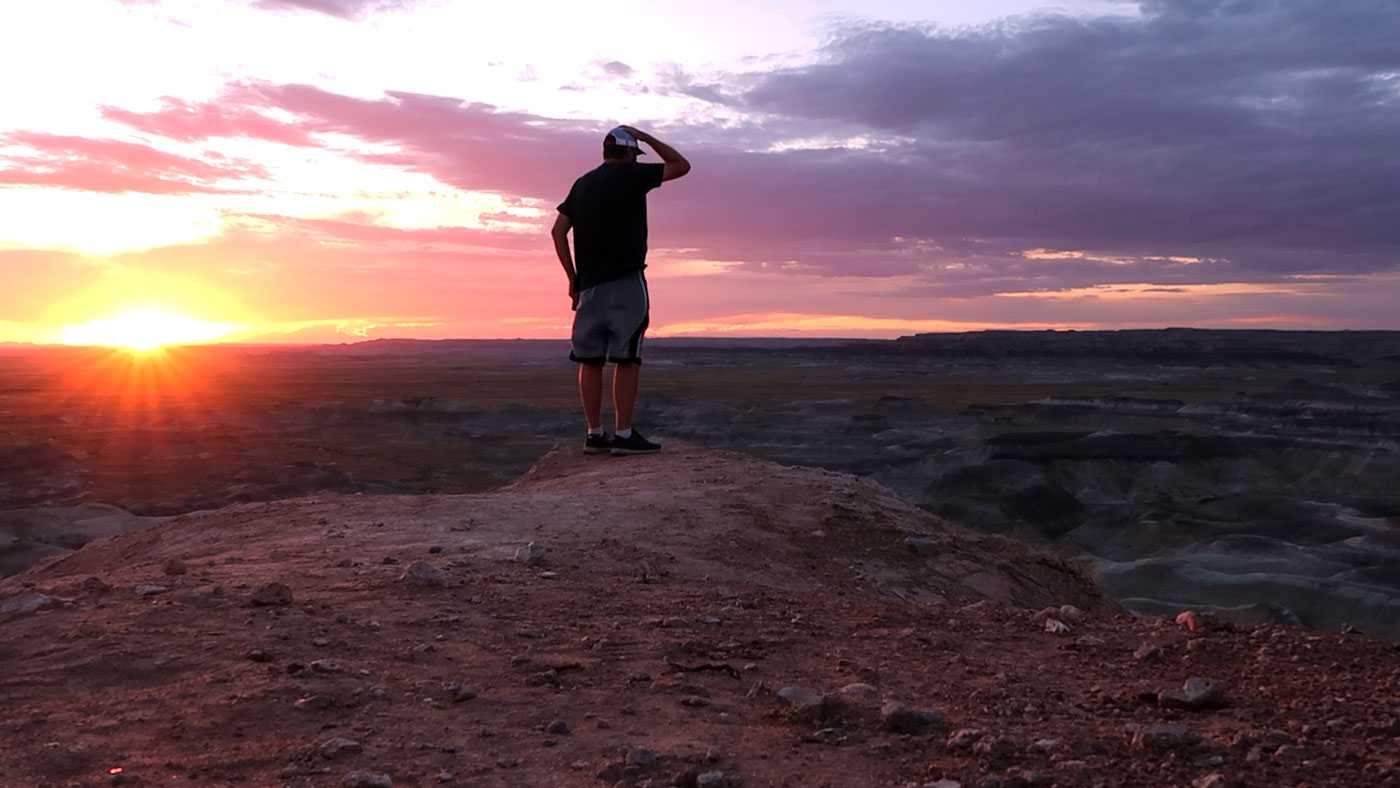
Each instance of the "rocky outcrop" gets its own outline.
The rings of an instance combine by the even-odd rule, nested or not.
[[[1241,629],[1201,612],[1174,622],[1130,618],[1105,601],[1075,566],[1011,540],[951,526],[866,479],[673,443],[658,457],[585,457],[572,444],[545,457],[516,483],[489,494],[450,496],[321,496],[231,507],[100,540],[0,582],[1,785],[87,784],[410,785],[767,785],[786,781],[849,786],[1089,785],[1100,775],[1149,775],[1153,785],[1188,785],[1214,774],[1229,785],[1385,785],[1400,778],[1400,679],[1391,645],[1362,635],[1325,636],[1269,625]]]

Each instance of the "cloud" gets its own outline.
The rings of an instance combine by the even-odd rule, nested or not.
[[[268,177],[265,168],[245,160],[224,158],[214,162],[177,155],[142,144],[118,140],[19,131],[0,134],[0,144],[20,148],[18,152],[6,152],[0,147],[0,184],[32,185],[110,193],[135,192],[154,194],[216,193],[230,191],[220,182]]]
[[[1400,223],[1384,219],[1400,210],[1400,164],[1387,152],[1400,130],[1400,7],[1387,0],[1357,0],[1342,15],[1334,4],[1307,0],[1287,3],[1153,0],[1135,17],[1030,16],[980,28],[954,30],[874,24],[846,25],[809,65],[729,77],[734,88],[716,100],[738,109],[821,125],[854,126],[909,137],[900,158],[926,177],[925,192],[935,235],[1038,238],[1051,247],[1260,245],[1266,247],[1382,253],[1392,262],[1400,241]]]
[[[247,106],[227,105],[220,102],[196,103],[166,96],[160,109],[154,112],[140,113],[112,106],[101,106],[100,111],[103,118],[121,123],[144,132],[186,142],[222,137],[255,137],[292,146],[316,146],[316,142],[306,130],[268,117]]]
[[[625,63],[615,60],[599,62],[598,67],[607,75],[617,78],[628,78],[634,75],[635,71],[632,67]]]
[[[377,11],[400,9],[412,5],[414,0],[255,0],[253,6],[271,10],[308,10],[346,19],[352,19]]]
[[[677,68],[661,75],[666,90],[718,106],[726,119],[674,124],[659,130],[697,165],[693,176],[656,192],[652,219],[655,242],[692,249],[696,260],[726,260],[750,271],[899,280],[901,293],[949,299],[1147,283],[1168,287],[1226,282],[1281,282],[1300,276],[1378,274],[1400,267],[1400,162],[1390,152],[1400,128],[1400,8],[1388,1],[1358,0],[1343,13],[1317,0],[1286,3],[1152,0],[1135,17],[1028,16],[983,27],[955,29],[846,22],[808,64],[699,79]],[[182,140],[241,135],[299,145],[314,144],[319,134],[347,135],[374,145],[361,159],[427,174],[455,187],[555,203],[575,176],[598,161],[597,136],[608,123],[554,118],[443,96],[391,91],[378,98],[351,97],[308,85],[252,83],[233,87],[213,105],[171,102],[153,114],[107,109],[107,117]]]

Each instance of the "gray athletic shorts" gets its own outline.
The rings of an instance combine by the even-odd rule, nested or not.
[[[643,337],[649,322],[649,300],[647,284],[642,271],[601,283],[581,292],[573,324],[570,360],[586,364],[623,363],[640,363]]]

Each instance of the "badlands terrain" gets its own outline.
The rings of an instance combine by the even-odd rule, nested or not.
[[[181,515],[55,556],[0,582],[1,786],[41,787],[126,785],[273,786],[864,786],[934,788],[1033,786],[1400,786],[1400,649],[1366,634],[1324,634],[1277,624],[1236,626],[1199,612],[1174,619],[1130,617],[1097,592],[1088,569],[1011,540],[954,526],[866,479],[677,442],[651,457],[583,457],[571,440],[509,484],[487,493],[394,495],[318,494]]]
[[[1167,331],[993,332],[915,336],[889,342],[668,340],[650,342],[641,424],[648,434],[872,478],[928,511],[980,532],[1005,534],[1093,564],[1097,584],[1128,611],[1169,617],[1190,608],[1243,624],[1274,622],[1400,638],[1400,454],[1400,336],[1392,332]],[[164,517],[323,492],[373,495],[483,492],[513,481],[550,447],[581,432],[570,368],[561,342],[373,342],[341,346],[184,348],[149,357],[95,349],[0,348],[0,574],[9,574],[95,538],[149,526]]]

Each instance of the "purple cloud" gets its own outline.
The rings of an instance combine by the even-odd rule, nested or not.
[[[1384,0],[1357,0],[1343,13],[1317,0],[1288,3],[1153,0],[1135,17],[1034,16],[969,31],[856,23],[840,28],[812,65],[699,81],[676,69],[665,81],[670,91],[724,104],[761,120],[725,125],[676,125],[662,131],[697,164],[694,176],[656,192],[653,244],[757,269],[912,280],[903,293],[954,296],[1148,282],[1165,287],[1221,282],[1290,282],[1301,276],[1348,276],[1396,270],[1400,256],[1400,162],[1390,152],[1399,135],[1400,7]],[[256,84],[236,88],[215,107],[172,104],[152,115],[109,110],[108,117],[181,139],[243,134],[295,144],[313,144],[317,132],[339,132],[397,149],[365,158],[422,172],[458,187],[553,201],[598,157],[597,137],[604,126],[506,111],[456,98],[395,92],[378,99],[353,98],[308,86]],[[271,120],[270,109],[296,114],[295,125]]]

